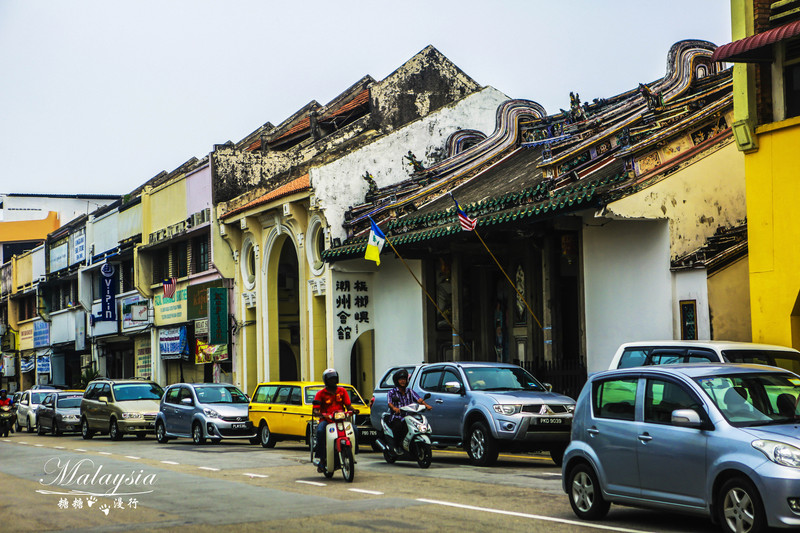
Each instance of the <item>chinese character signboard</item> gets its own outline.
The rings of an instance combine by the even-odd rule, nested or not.
[[[219,345],[223,344],[227,345],[228,341],[228,290],[223,288],[212,288],[208,288],[208,309],[209,313],[208,338],[208,343],[214,345]]]
[[[214,287],[221,288],[223,285],[223,280],[216,280],[210,282],[189,286],[187,290],[187,319],[192,320],[196,319],[207,318],[209,314],[208,309],[208,289]]]
[[[370,316],[371,310],[369,294],[369,286],[368,275],[352,275],[346,276],[340,275],[335,278],[333,296],[334,340],[352,343],[365,331],[373,329]]]

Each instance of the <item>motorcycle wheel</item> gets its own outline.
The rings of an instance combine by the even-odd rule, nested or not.
[[[430,467],[432,460],[432,456],[431,449],[429,445],[425,443],[417,443],[415,446],[415,457],[419,467],[424,469]]]
[[[386,450],[383,453],[383,455],[385,460],[388,464],[392,464],[395,463],[397,458],[390,451]]]
[[[343,447],[340,453],[341,459],[341,468],[344,479],[348,482],[352,482],[354,479],[354,467],[355,463],[352,450],[350,447]]]

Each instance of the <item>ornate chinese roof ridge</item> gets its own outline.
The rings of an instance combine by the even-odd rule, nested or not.
[[[746,223],[742,225],[730,228],[719,228],[713,236],[701,247],[672,261],[672,270],[679,270],[695,268],[706,268],[710,273],[718,270],[745,256],[748,249]]]
[[[330,261],[363,253],[370,217],[382,226],[390,240],[397,245],[443,237],[461,231],[448,193],[453,192],[468,215],[477,219],[479,227],[540,218],[601,205],[634,192],[652,182],[636,179],[640,176],[652,176],[677,165],[684,159],[701,150],[714,150],[730,133],[729,114],[732,108],[731,69],[719,72],[710,57],[716,46],[706,41],[681,41],[670,48],[666,77],[617,96],[581,104],[579,96],[571,94],[570,110],[547,116],[539,105],[528,100],[509,100],[498,108],[495,133],[485,138],[473,131],[448,138],[448,158],[401,183],[379,189],[372,202],[351,207],[343,225],[350,238],[322,255]],[[678,139],[688,138],[668,156],[657,156],[659,150]],[[457,148],[466,138],[473,145],[461,150]]]

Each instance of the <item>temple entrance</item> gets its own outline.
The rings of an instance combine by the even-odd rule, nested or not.
[[[300,361],[298,357],[301,348],[300,329],[300,310],[299,271],[297,255],[297,251],[291,239],[286,238],[282,245],[278,267],[277,286],[279,330],[279,381],[292,381],[297,380],[300,373]]]

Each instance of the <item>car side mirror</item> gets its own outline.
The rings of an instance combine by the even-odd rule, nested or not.
[[[430,393],[426,393],[423,397],[423,402],[431,397],[431,394]],[[374,398],[373,399],[374,401]]]
[[[188,405],[190,406],[193,405],[193,402],[191,398],[184,398],[180,400],[181,404]]]
[[[108,403],[109,398],[107,397],[109,396],[102,395],[98,397],[98,401],[105,403]]]
[[[552,392],[553,388],[552,384],[550,383],[546,383],[546,382],[542,384],[544,387],[548,392]]]
[[[27,400],[23,400],[19,403],[22,405],[28,405],[28,401]]]
[[[698,413],[692,409],[679,409],[672,411],[671,420],[672,424],[681,427],[700,428],[703,424],[703,423]]]
[[[461,385],[460,383],[456,381],[451,381],[453,382],[447,382],[444,384],[445,390],[448,393],[461,393],[462,391]]]

